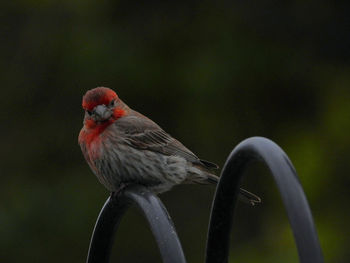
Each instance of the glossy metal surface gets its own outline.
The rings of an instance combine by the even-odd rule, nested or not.
[[[184,263],[186,262],[181,245],[172,221],[165,208],[159,198],[145,188],[140,186],[131,186],[122,191],[116,198],[108,198],[101,211],[97,220],[91,240],[87,261],[89,263],[105,263],[109,262],[111,250],[113,244],[115,233],[122,217],[127,209],[134,203],[143,213],[149,224],[152,232],[155,238],[160,251],[163,262],[170,263]]]
[[[243,173],[246,168],[252,161],[259,160],[265,163],[269,169],[277,185],[285,207],[294,236],[298,251],[300,262],[305,263],[320,263],[324,262],[321,249],[310,209],[306,198],[294,168],[288,157],[280,147],[270,140],[260,137],[252,137],[241,142],[230,154],[224,166],[213,203],[208,234],[206,257],[206,263],[224,263],[228,262],[230,239],[230,234],[232,226],[235,207],[237,200],[238,191]]]

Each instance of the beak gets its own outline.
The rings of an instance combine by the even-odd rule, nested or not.
[[[108,106],[103,105],[99,105],[95,107],[93,111],[95,116],[95,119],[98,121],[103,121],[109,119],[112,114],[112,112],[106,107]]]

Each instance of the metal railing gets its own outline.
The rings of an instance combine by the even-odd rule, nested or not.
[[[283,201],[294,236],[297,247],[300,263],[324,263],[321,249],[310,209],[305,195],[294,168],[288,157],[280,147],[270,140],[262,137],[252,137],[241,142],[230,154],[224,166],[216,191],[211,213],[208,234],[206,253],[206,263],[227,263],[228,259],[230,242],[230,234],[233,222],[233,217],[241,179],[246,168],[252,161],[258,160],[264,162],[269,169],[276,183]],[[91,239],[87,263],[108,263],[115,233],[122,216],[131,204],[135,204],[140,208],[147,220],[158,245],[164,263],[181,263],[186,262],[182,247],[171,219],[159,198],[142,186],[132,186],[127,188],[115,198],[108,198],[100,213]]]

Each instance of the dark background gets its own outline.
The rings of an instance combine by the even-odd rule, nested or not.
[[[157,2],[109,1],[26,1],[2,1],[0,8],[0,75],[1,85],[0,106],[1,133],[0,198],[0,262],[84,262],[95,220],[108,194],[93,175],[81,154],[77,139],[82,123],[81,97],[89,89],[99,86],[112,87],[129,106],[147,115],[202,158],[216,162],[221,166],[235,145],[249,136],[265,136],[279,144],[289,155],[297,170],[311,206],[326,262],[350,262],[349,202],[350,114],[350,6],[339,1],[197,1],[184,2],[162,1]],[[248,172],[243,185],[263,198],[263,204],[255,209],[240,203],[232,237],[231,262],[297,262],[297,254],[291,231],[274,183],[262,165],[256,165]],[[160,196],[166,205],[175,223],[189,262],[203,262],[208,219],[214,187],[184,185]],[[120,227],[113,253],[113,262],[159,262],[160,258],[152,236],[139,212],[134,208],[127,213]]]

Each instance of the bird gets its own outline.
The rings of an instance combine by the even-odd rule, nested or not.
[[[127,186],[133,184],[142,185],[152,192],[158,194],[168,191],[174,186],[181,184],[218,184],[219,178],[213,170],[219,169],[217,165],[211,162],[200,159],[180,142],[167,133],[153,121],[140,113],[132,109],[122,101],[114,90],[106,87],[97,87],[86,92],[82,101],[82,107],[85,111],[83,126],[78,137],[78,143],[89,166],[98,179],[112,194],[117,193]],[[238,198],[244,202],[254,205],[261,202],[260,198],[247,190],[240,188]]]

